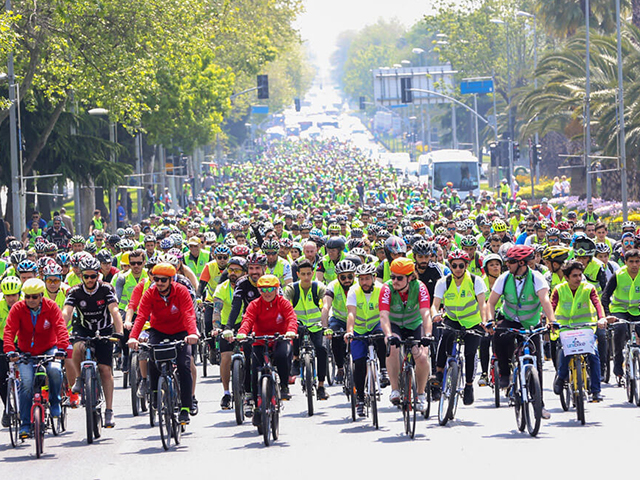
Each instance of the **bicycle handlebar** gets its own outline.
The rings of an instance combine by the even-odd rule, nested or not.
[[[479,332],[475,330],[471,329],[465,329],[467,328],[463,327],[460,329],[454,328],[450,326],[445,324],[441,324],[436,327],[436,328],[453,331],[459,333],[457,334],[461,334],[462,337],[468,334],[474,335],[480,337],[484,337],[488,335],[484,332]]]

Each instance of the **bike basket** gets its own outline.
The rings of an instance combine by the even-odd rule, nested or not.
[[[560,338],[565,355],[592,354],[595,352],[595,336],[592,329],[580,329],[576,330],[560,330]]]
[[[176,346],[163,346],[161,347],[154,347],[151,351],[151,358],[156,362],[171,361],[177,358],[177,350]]]

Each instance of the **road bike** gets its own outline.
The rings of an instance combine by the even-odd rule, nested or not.
[[[379,429],[378,404],[381,398],[380,375],[379,360],[376,351],[376,343],[384,338],[384,333],[374,333],[354,336],[352,340],[358,340],[367,343],[366,372],[364,388],[364,396],[365,416],[371,417],[374,428]],[[355,386],[354,384],[352,396],[352,406],[356,406],[357,401],[355,391]],[[350,366],[349,370],[351,377],[349,383],[353,381],[351,365],[351,361],[348,362]],[[345,360],[345,368],[347,363]],[[355,407],[353,411],[355,414]]]
[[[623,359],[625,383],[628,402],[640,406],[640,345],[639,345],[635,327],[640,324],[640,321],[630,321],[622,319],[616,319],[616,323],[623,323],[628,325],[628,338],[623,349]]]
[[[236,421],[239,426],[244,422],[245,417],[244,406],[245,398],[246,394],[244,385],[246,372],[245,357],[239,342],[235,342],[231,360],[231,377],[232,395]]]
[[[262,340],[266,342],[268,346],[264,349],[263,366],[258,369],[258,379],[257,406],[261,416],[258,431],[263,437],[264,445],[268,446],[279,437],[279,420],[281,408],[281,401],[280,380],[277,371],[272,364],[272,348],[268,347],[269,342],[273,345],[280,341],[285,341],[285,337],[278,334],[249,337],[251,341],[258,341]]]
[[[415,435],[417,416],[419,412],[418,403],[418,390],[415,369],[415,360],[413,352],[413,347],[428,346],[431,340],[428,336],[421,339],[416,339],[410,336],[404,340],[399,340],[399,353],[401,360],[400,376],[399,381],[400,401],[400,405],[403,415],[405,433],[413,439]],[[426,396],[429,402],[430,396]]]

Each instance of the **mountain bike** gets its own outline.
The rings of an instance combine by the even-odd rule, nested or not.
[[[15,362],[9,362],[9,369],[7,381],[7,401],[5,407],[5,411],[9,416],[10,422],[9,427],[9,431],[12,447],[17,447],[19,438],[19,432],[21,423],[19,405],[19,387],[20,383],[19,376],[19,372]]]
[[[372,334],[358,335],[352,338],[367,343],[366,371],[364,395],[365,412],[366,416],[371,416],[372,421],[374,428],[379,429],[378,406],[381,396],[379,360],[376,351],[376,342],[384,338],[384,333],[370,333]],[[354,385],[352,396],[352,404],[353,408],[352,413],[355,413],[355,407],[357,402]],[[349,367],[350,374],[352,375],[352,371]],[[351,383],[353,378],[348,381]],[[345,368],[347,364],[345,360]],[[345,376],[345,384],[346,382],[346,374]]]
[[[428,346],[430,342],[430,338],[416,339],[411,336],[404,340],[400,340],[399,350],[399,354],[401,358],[401,363],[399,383],[400,399],[400,405],[403,415],[405,433],[413,439],[415,435],[415,430],[418,412],[418,395],[419,395],[416,378],[415,369],[415,359],[412,351],[413,347],[424,346]]]
[[[298,334],[300,338],[300,363],[301,371],[300,376],[303,393],[306,393],[308,416],[313,416],[314,412],[314,399],[318,384],[316,366],[316,358],[315,347],[311,339],[311,333],[308,327],[299,323],[298,326]]]
[[[261,422],[258,428],[259,433],[263,435],[263,440],[266,447],[279,438],[279,420],[281,404],[280,380],[276,369],[272,364],[272,348],[268,347],[264,349],[264,361],[263,366],[259,368],[257,400],[257,406],[261,416]],[[264,340],[267,344],[272,341],[274,346],[279,341],[285,340],[285,336],[277,335],[269,335],[248,337],[251,341]]]
[[[237,425],[241,425],[245,420],[244,404],[246,392],[245,391],[244,384],[246,372],[245,365],[245,356],[241,348],[240,342],[235,341],[231,361],[231,375],[232,395],[236,420]]]
[[[333,351],[331,344],[331,339],[327,337],[323,337],[323,343],[327,352],[327,358],[326,362],[327,366],[326,371],[327,371],[326,378],[327,383],[330,387],[334,384],[337,368]]]
[[[629,321],[622,319],[616,319],[616,323],[622,323],[627,324],[629,329],[628,338],[623,349],[623,362],[625,370],[624,375],[628,402],[640,406],[640,347],[635,328],[640,322]]]

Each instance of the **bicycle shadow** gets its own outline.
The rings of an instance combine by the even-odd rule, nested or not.
[[[574,419],[563,421],[559,421],[549,422],[548,425],[555,427],[572,428],[577,427],[581,427],[583,428],[588,426],[591,427],[602,427],[602,423],[598,421],[592,422],[587,421],[583,426],[578,420],[574,418]]]
[[[503,439],[510,440],[531,438],[532,439],[538,439],[548,437],[544,432],[539,432],[536,437],[530,436],[527,431],[520,432],[518,429],[513,429],[508,432],[506,432],[490,435],[485,435],[481,438],[492,439]]]
[[[286,442],[282,442],[279,440],[272,441],[268,447],[263,444],[265,443],[260,441],[251,443],[246,445],[235,447],[231,450],[252,449],[258,449],[267,448],[271,449],[282,448],[288,448],[291,446]]]
[[[380,437],[375,441],[385,444],[404,443],[408,442],[421,441],[432,441],[426,434],[416,432],[414,437],[412,440],[408,435],[404,434],[397,434],[392,436],[386,437]]]

